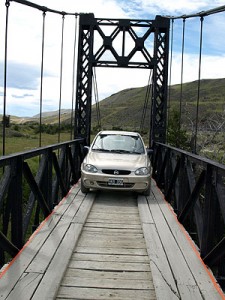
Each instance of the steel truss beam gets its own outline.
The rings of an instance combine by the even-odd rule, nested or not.
[[[169,35],[169,20],[158,15],[155,20],[139,20],[117,19],[96,19],[93,14],[81,14],[80,18],[79,41],[77,77],[77,87],[75,117],[75,126],[74,137],[85,137],[88,145],[90,142],[91,116],[92,77],[92,67],[113,67],[128,68],[153,69],[154,86],[153,91],[150,142],[154,140],[156,141],[165,142],[166,134],[167,85],[168,63]]]

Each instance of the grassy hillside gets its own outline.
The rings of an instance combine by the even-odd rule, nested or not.
[[[103,128],[109,128],[113,126],[119,126],[117,127],[136,129],[140,127],[140,125],[146,94],[146,87],[140,88],[128,89],[115,94],[100,102],[100,108],[102,124]],[[208,120],[208,118],[221,118],[225,110],[225,79],[216,79],[214,80],[202,80],[200,86],[199,117],[199,122],[202,127]],[[195,82],[185,83],[182,87],[182,98],[181,95],[181,85],[174,85],[169,88],[168,93],[169,98],[168,101],[169,113],[173,110],[180,110],[180,98],[182,105],[182,117],[184,126],[190,128],[195,121],[196,117],[196,110],[198,94],[198,81],[193,81]],[[149,99],[147,115],[146,113],[145,125],[147,128],[150,121],[150,108],[151,104]],[[96,125],[96,112],[93,106],[93,126]]]
[[[210,154],[213,159],[215,155],[224,157],[221,161],[225,160],[225,147],[224,141],[225,135],[225,79],[202,80],[200,84],[200,94],[198,124],[198,145],[199,149],[198,153]],[[116,93],[105,99],[99,103],[102,129],[111,129],[120,128],[126,130],[131,130],[138,131],[140,128],[143,109],[145,102],[147,87],[131,88]],[[198,89],[198,81],[183,84],[182,89],[182,98],[181,95],[181,85],[173,85],[168,88],[168,119],[174,118],[174,111],[179,113],[181,102],[182,120],[182,128],[186,130],[189,136],[190,142],[195,130]],[[31,118],[21,118],[10,115],[10,128],[7,128],[7,138],[33,139],[31,144],[38,144],[39,131],[39,116],[37,115]],[[45,136],[44,141],[45,146],[50,141],[57,140],[58,129],[58,111],[43,113],[42,118],[43,128]],[[61,110],[61,130],[63,127],[63,140],[71,137],[69,131],[73,132],[70,126],[71,122],[71,110]],[[144,130],[146,133],[146,140],[148,137],[150,118],[151,102],[149,99],[148,103],[144,126]],[[92,108],[92,128],[94,132],[98,131],[96,113],[96,105],[94,104]]]
[[[114,94],[100,102],[100,110],[102,127],[105,128],[119,127],[136,130],[140,127],[141,119],[146,96],[146,87],[139,88],[132,88],[124,90]],[[200,86],[199,119],[204,122],[209,116],[214,118],[218,114],[224,113],[225,109],[225,79],[202,80]],[[181,95],[181,85],[173,85],[169,88],[168,93],[169,97],[168,101],[169,111],[175,109],[180,110],[180,98],[182,101],[182,112],[184,124],[189,126],[191,121],[194,122],[196,115],[196,108],[198,89],[198,81],[188,82],[182,85],[182,98]],[[58,111],[48,112],[42,114],[42,124],[58,124]],[[37,115],[31,118],[21,118],[13,116],[10,116],[11,123],[17,124],[32,123],[39,123],[39,116]],[[61,110],[61,122],[64,123],[70,124],[71,112],[68,108],[67,110]],[[95,127],[97,123],[96,116],[96,108],[94,103],[92,110],[92,127]],[[150,108],[151,104],[149,99],[145,125],[148,127],[150,115]]]

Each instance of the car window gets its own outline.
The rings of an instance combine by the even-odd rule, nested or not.
[[[144,148],[144,146],[142,140],[137,136],[122,135],[114,134],[110,134],[108,135],[99,135],[96,139],[92,147],[93,150],[100,150],[109,151],[114,152],[112,151],[117,151],[142,154],[143,153],[145,153]]]

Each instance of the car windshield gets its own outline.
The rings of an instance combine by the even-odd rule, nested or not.
[[[92,147],[92,150],[121,153],[128,153],[141,154],[145,153],[143,142],[139,136],[114,134],[101,134],[99,135],[98,135]]]

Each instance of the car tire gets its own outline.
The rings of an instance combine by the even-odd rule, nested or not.
[[[85,187],[82,179],[81,180],[81,192],[85,194],[89,192],[89,188],[87,188]]]
[[[148,189],[143,192],[144,197],[145,196],[149,196],[150,194],[150,187],[151,189],[150,185],[149,185]]]

